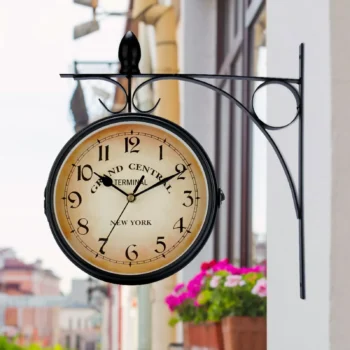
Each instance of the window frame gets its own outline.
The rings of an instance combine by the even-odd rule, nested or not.
[[[225,203],[228,207],[227,224],[227,232],[220,232],[221,220],[218,216],[214,232],[214,240],[213,253],[214,259],[219,259],[221,238],[225,240],[227,244],[226,256],[231,262],[235,261],[234,246],[234,236],[239,235],[240,249],[239,265],[244,266],[250,266],[252,262],[252,201],[251,197],[252,191],[252,149],[251,145],[252,139],[252,127],[250,119],[246,113],[242,112],[241,143],[241,163],[237,164],[233,155],[235,151],[235,106],[231,102],[230,113],[230,129],[229,152],[232,154],[229,159],[229,180]],[[243,69],[239,75],[246,76],[254,74],[254,49],[252,45],[252,33],[256,22],[266,5],[266,0],[226,0],[217,2],[217,74],[233,74],[237,58],[241,55],[243,62]],[[220,177],[221,151],[220,147],[221,129],[221,108],[220,97],[216,96],[215,151],[215,167],[218,179]],[[250,106],[251,84],[247,81],[242,81],[242,103],[246,106]],[[238,193],[234,191],[235,183],[234,166],[239,166],[241,174],[241,189]],[[234,23],[225,23],[226,13],[225,9],[229,1],[234,1],[234,13],[228,18]],[[225,37],[232,34],[227,31],[234,27],[233,40],[229,49],[225,53]],[[239,218],[234,217],[234,201],[239,196],[241,205]],[[240,220],[240,232],[234,232],[234,220]],[[230,83],[230,93],[234,96],[234,81]],[[217,86],[221,88],[225,85],[224,79]],[[237,25],[239,17],[243,18],[241,25]]]

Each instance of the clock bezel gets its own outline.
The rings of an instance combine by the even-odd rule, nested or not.
[[[103,281],[116,284],[129,285],[138,285],[147,284],[161,280],[174,274],[183,268],[195,258],[202,249],[209,238],[214,225],[217,212],[219,205],[218,188],[215,173],[211,162],[206,152],[196,139],[188,132],[180,126],[166,119],[153,115],[142,113],[124,113],[104,118],[94,122],[74,135],[66,144],[60,152],[55,161],[51,170],[45,190],[45,201],[44,206],[46,215],[53,235],[56,242],[68,259],[81,270],[90,275]],[[60,229],[55,213],[54,198],[54,190],[56,181],[60,168],[71,151],[80,141],[91,133],[99,129],[113,124],[117,124],[123,122],[142,122],[161,127],[173,133],[186,143],[197,157],[201,165],[207,181],[208,199],[208,205],[205,220],[200,231],[192,244],[184,253],[171,263],[161,268],[151,272],[136,274],[117,274],[103,270],[89,263],[83,258],[69,245]]]

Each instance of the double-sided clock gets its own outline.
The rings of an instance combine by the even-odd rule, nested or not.
[[[72,137],[59,154],[51,170],[45,192],[45,212],[55,239],[66,256],[83,271],[99,279],[113,283],[131,285],[151,283],[172,275],[188,264],[199,252],[209,238],[223,194],[218,188],[213,168],[207,155],[199,143],[181,127],[165,119],[147,114],[128,113],[102,119],[88,126]]]

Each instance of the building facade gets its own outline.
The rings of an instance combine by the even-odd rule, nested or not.
[[[44,344],[50,345],[57,341],[56,333],[58,312],[55,305],[51,307],[45,304],[46,298],[56,297],[60,297],[61,293],[59,287],[60,279],[51,270],[43,268],[40,260],[30,264],[24,262],[17,257],[15,251],[11,249],[2,249],[0,252],[0,290],[2,294],[8,298],[5,303],[1,303],[0,308],[1,309],[0,324],[3,333],[12,332],[19,334],[23,343],[27,343],[36,340],[40,340]],[[29,298],[41,297],[41,305],[30,305]],[[22,298],[23,302],[10,304],[14,297]]]
[[[182,271],[185,280],[197,270],[200,262],[210,257],[228,257],[235,262],[245,265],[265,259],[264,244],[267,240],[267,259],[269,288],[268,305],[268,350],[314,349],[335,350],[346,349],[350,343],[347,322],[350,306],[345,292],[348,288],[349,280],[345,278],[348,258],[349,198],[349,120],[346,115],[349,86],[349,42],[346,29],[350,14],[350,5],[347,1],[333,0],[312,1],[276,0],[207,1],[182,1],[180,19],[183,27],[179,41],[182,60],[181,72],[216,72],[224,74],[253,75],[299,78],[299,45],[305,42],[305,102],[304,165],[306,288],[306,300],[300,299],[299,285],[298,224],[287,180],[275,153],[244,115],[219,97],[210,97],[211,93],[184,86],[182,95],[183,125],[196,136],[212,157],[221,185],[228,197],[222,208],[213,237],[196,260]],[[255,108],[260,118],[272,125],[286,124],[294,118],[296,111],[295,101],[283,88],[272,86],[258,93]],[[298,122],[287,129],[271,134],[287,161],[295,181],[298,182]],[[249,105],[254,86],[248,86],[238,82],[221,87],[233,93],[241,101]],[[216,57],[209,48],[217,47]]]

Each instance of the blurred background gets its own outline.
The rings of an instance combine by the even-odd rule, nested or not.
[[[239,266],[249,266],[266,262],[266,142],[239,109],[211,91],[189,84],[160,82],[138,94],[138,105],[144,109],[150,108],[159,97],[163,99],[154,114],[177,121],[197,138],[212,159],[220,185],[226,197],[211,238],[196,259],[176,275],[150,286],[125,286],[109,285],[91,278],[74,266],[63,254],[54,241],[43,211],[43,194],[49,171],[58,152],[74,133],[94,121],[108,115],[99,102],[99,98],[113,111],[123,104],[123,97],[112,84],[96,81],[77,82],[72,79],[61,79],[58,73],[118,73],[118,45],[127,30],[131,30],[138,36],[142,50],[140,68],[142,73],[193,73],[251,75],[266,76],[266,12],[264,0],[181,1],[177,0],[38,0],[32,1],[0,1],[0,84],[2,131],[0,139],[1,180],[0,300],[0,333],[10,337],[17,336],[22,345],[37,341],[46,346],[58,344],[70,349],[101,350],[166,349],[169,343],[182,340],[182,327],[172,329],[167,324],[169,313],[163,299],[179,281],[187,281],[198,271],[203,261],[226,258]],[[255,85],[240,81],[227,81],[218,86],[234,95],[248,106]],[[261,119],[266,120],[266,92],[260,91],[255,100],[255,107]],[[134,87],[142,81],[134,80]]]

